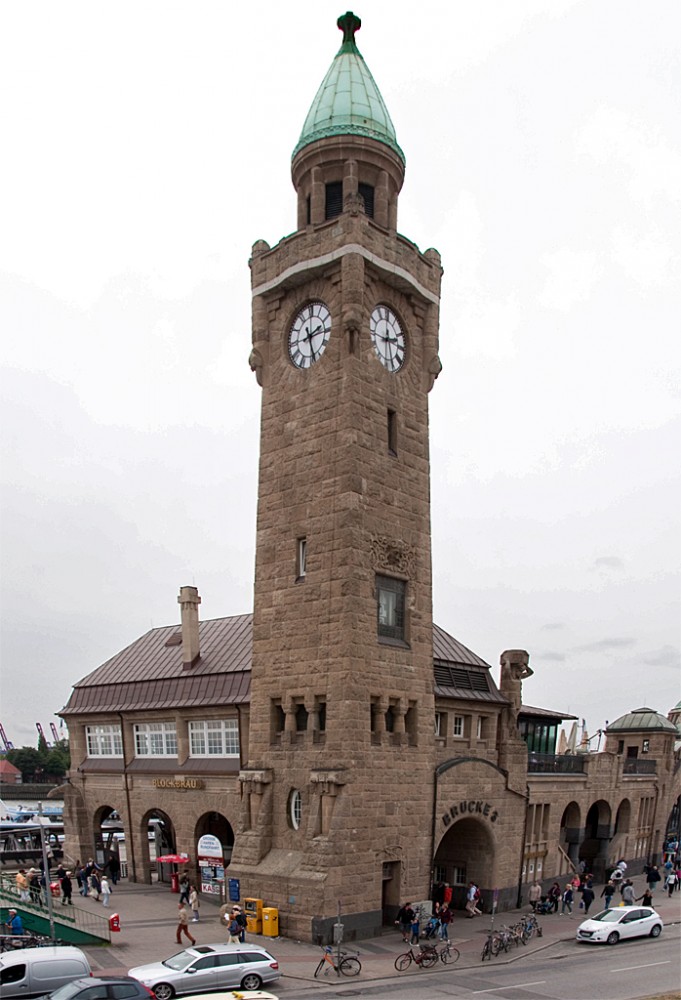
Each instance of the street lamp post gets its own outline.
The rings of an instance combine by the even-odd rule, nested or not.
[[[50,929],[50,937],[53,942],[55,939],[55,932],[52,893],[50,887],[50,876],[48,852],[44,831],[42,802],[38,802],[38,809],[41,845],[43,862],[43,875],[45,882],[46,899]]]

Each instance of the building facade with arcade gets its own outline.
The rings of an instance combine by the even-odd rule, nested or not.
[[[252,347],[249,361],[262,395],[254,603],[252,614],[201,622],[196,588],[180,589],[181,625],[152,630],[78,683],[62,714],[69,724],[72,764],[66,796],[67,844],[76,856],[88,855],[112,812],[125,827],[129,877],[148,882],[154,867],[147,834],[150,818],[162,823],[167,851],[187,853],[194,867],[199,839],[210,834],[222,843],[226,872],[240,882],[241,893],[279,907],[281,932],[310,940],[328,938],[341,899],[347,936],[369,935],[393,918],[403,899],[427,899],[434,881],[450,881],[460,899],[470,878],[481,884],[488,905],[495,889],[501,908],[516,905],[528,881],[557,877],[583,857],[598,875],[616,855],[642,861],[656,849],[678,788],[674,723],[646,709],[647,752],[639,728],[608,731],[602,753],[556,754],[557,726],[567,715],[522,705],[522,685],[533,674],[525,650],[502,652],[498,685],[488,664],[432,621],[428,399],[441,370],[438,351],[441,260],[433,248],[422,252],[397,230],[398,203],[406,165],[387,108],[355,41],[360,20],[349,12],[337,21],[344,38],[306,117],[291,163],[297,202],[297,229],[273,247],[259,239],[251,249]],[[639,741],[655,768],[638,768],[628,749]]]

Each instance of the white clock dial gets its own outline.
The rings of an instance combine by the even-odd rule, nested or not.
[[[298,313],[291,326],[288,338],[288,347],[290,359],[295,366],[301,369],[307,369],[322,355],[328,342],[331,330],[331,316],[328,308],[323,302],[313,301],[304,306]]]
[[[375,351],[380,361],[389,372],[397,372],[405,362],[406,344],[405,335],[397,317],[390,308],[384,305],[378,305],[372,312],[370,320],[370,332]]]

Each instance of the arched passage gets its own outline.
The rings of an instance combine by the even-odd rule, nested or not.
[[[583,841],[580,848],[579,857],[584,863],[589,872],[593,873],[598,881],[604,881],[612,833],[611,823],[612,819],[611,806],[604,800],[598,800],[592,804],[587,813]]]
[[[97,864],[104,867],[110,864],[111,858],[115,857],[118,862],[125,861],[124,831],[118,813],[114,807],[109,805],[103,805],[96,810],[93,816],[93,842]]]
[[[560,846],[569,858],[575,870],[579,862],[579,848],[582,837],[581,818],[581,811],[578,803],[572,801],[565,807],[560,824]]]
[[[458,820],[447,830],[439,844],[434,859],[434,868],[439,878],[453,886],[452,904],[456,909],[465,907],[466,887],[469,881],[473,881],[482,889],[485,903],[485,890],[491,890],[495,885],[495,843],[490,830],[485,824],[473,818],[466,817]]]
[[[138,833],[140,838],[142,857],[142,863],[145,871],[150,871],[149,866],[154,863],[157,857],[167,854],[173,854],[177,852],[175,831],[173,823],[168,814],[159,809],[153,809],[143,814],[139,822]],[[174,866],[162,865],[156,865],[158,881],[168,881]]]
[[[194,836],[198,863],[201,891],[215,895],[219,895],[224,891],[225,871],[231,860],[235,837],[233,828],[225,816],[217,812],[208,812],[200,816],[196,823]]]

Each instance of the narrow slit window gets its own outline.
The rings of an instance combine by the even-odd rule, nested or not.
[[[304,579],[306,574],[306,563],[307,541],[305,537],[300,537],[297,541],[296,568],[296,578],[300,580]]]
[[[393,456],[397,456],[397,414],[395,410],[388,408],[387,413],[387,431],[388,453]]]
[[[368,184],[360,183],[358,186],[358,193],[363,197],[365,214],[370,218],[374,218],[374,187]]]

